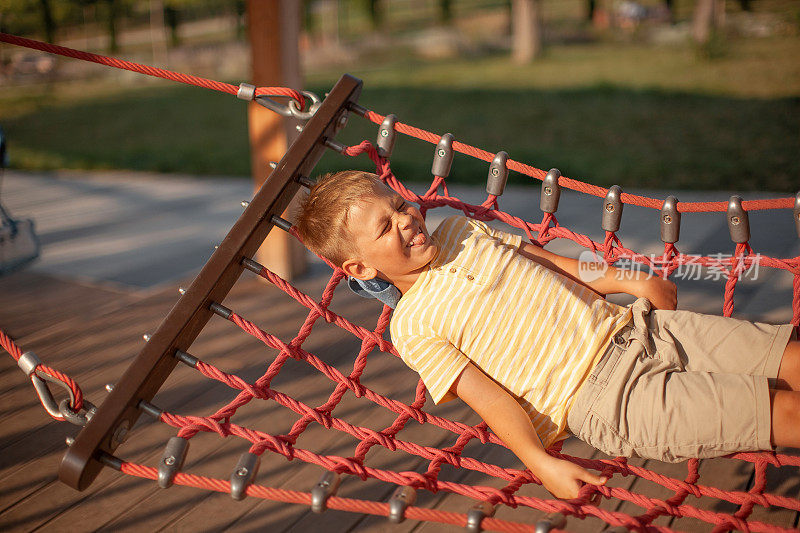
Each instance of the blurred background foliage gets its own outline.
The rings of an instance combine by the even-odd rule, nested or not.
[[[800,180],[800,2],[787,0],[639,0],[538,0],[534,44],[520,56],[511,0],[320,0],[303,2],[303,30],[300,43],[306,88],[323,95],[343,72],[365,80],[360,103],[382,114],[395,113],[401,120],[438,133],[451,132],[460,140],[543,168],[558,167],[567,176],[602,185],[797,192]],[[245,105],[227,95],[0,44],[0,123],[7,132],[11,167],[34,170],[81,169],[127,169],[207,175],[246,176],[250,173]],[[234,83],[249,80],[245,0],[0,0],[0,30]],[[401,136],[392,161],[397,173],[407,179],[428,180],[433,146]],[[450,180],[482,184],[488,168],[484,163],[457,156]],[[355,116],[339,138],[350,144],[375,137],[377,127]],[[355,161],[328,154],[317,168],[321,172],[349,167]],[[535,183],[517,174],[513,183]],[[368,169],[366,158],[356,164]]]

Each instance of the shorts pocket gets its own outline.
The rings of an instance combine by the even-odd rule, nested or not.
[[[611,456],[630,456],[635,454],[635,449],[633,445],[618,432],[617,427],[598,414],[590,410],[585,418],[580,430],[577,436],[586,443]]]

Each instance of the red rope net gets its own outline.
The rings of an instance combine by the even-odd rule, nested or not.
[[[385,306],[373,330],[357,325],[329,309],[335,290],[345,275],[335,268],[319,300],[300,291],[272,271],[262,267],[259,275],[306,307],[309,311],[296,336],[287,343],[233,311],[227,319],[278,353],[264,374],[252,383],[201,360],[193,366],[197,371],[238,391],[235,399],[209,416],[199,417],[163,412],[159,420],[178,429],[179,437],[190,438],[204,431],[248,440],[251,453],[261,454],[268,451],[321,466],[332,471],[432,491],[447,491],[482,501],[514,507],[523,506],[580,518],[597,517],[610,525],[645,531],[669,530],[652,522],[660,516],[692,517],[714,526],[713,530],[778,531],[789,530],[749,518],[755,506],[777,506],[800,512],[799,499],[767,493],[767,466],[800,466],[800,458],[774,453],[738,453],[731,458],[753,464],[756,476],[750,491],[728,491],[700,483],[699,460],[687,461],[687,474],[682,480],[629,464],[625,459],[593,460],[563,455],[555,449],[549,452],[610,476],[637,476],[674,492],[668,499],[652,498],[624,488],[584,486],[578,499],[565,501],[520,495],[518,491],[526,483],[540,483],[529,471],[503,467],[461,455],[470,440],[503,445],[483,424],[471,426],[427,413],[425,388],[420,379],[413,402],[408,405],[375,392],[361,383],[369,354],[376,349],[397,356],[394,347],[383,336],[389,324],[391,309]],[[615,235],[609,231],[603,244],[559,225],[554,216],[547,213],[540,224],[531,223],[497,209],[497,197],[490,196],[480,205],[468,204],[448,194],[443,178],[435,177],[428,191],[420,197],[401,184],[392,173],[387,160],[379,157],[373,145],[366,141],[342,151],[350,157],[365,153],[373,160],[382,179],[407,199],[419,203],[423,212],[445,204],[481,220],[498,220],[524,231],[530,238],[543,244],[557,238],[568,238],[587,248],[603,252],[610,263],[624,256],[649,265],[655,271],[667,275],[689,259],[669,243],[662,257],[653,259],[625,248]],[[362,345],[347,376],[302,346],[320,319],[348,331],[359,339]],[[324,404],[313,407],[270,386],[290,358],[305,363],[336,385],[333,392]],[[245,427],[232,421],[238,409],[256,398],[272,401],[295,413],[297,418],[289,433],[280,435]],[[397,415],[392,424],[380,431],[357,425],[331,413],[347,393],[362,397]],[[349,457],[322,454],[296,446],[297,440],[312,423],[354,436],[359,442]],[[425,472],[399,472],[373,467],[367,460],[368,451],[375,446],[401,451],[427,461]],[[454,445],[440,449],[405,440],[397,436],[410,420],[434,425],[453,434]],[[753,250],[746,243],[737,245],[736,255],[728,260],[724,310],[727,317],[733,312],[733,293],[738,272],[752,261]],[[473,470],[501,480],[505,487],[474,486],[441,479],[439,475],[444,465]],[[309,494],[251,485],[246,493],[258,497],[309,504]],[[388,504],[336,497],[331,507],[365,513],[388,514]],[[634,515],[601,509],[589,501],[599,493],[604,498],[616,498],[642,507],[642,514]],[[466,516],[432,509],[413,508],[408,517],[465,525]],[[711,511],[685,503],[688,496],[714,498],[740,506],[734,514]],[[228,481],[179,474],[175,482],[225,492],[229,490]],[[761,256],[762,265],[791,271],[798,280],[800,258],[780,259]],[[482,527],[503,531],[521,531],[531,526],[487,517]],[[154,479],[155,469],[124,462],[122,472]],[[799,323],[800,284],[794,283],[793,324]],[[700,264],[719,266],[717,258],[701,257]]]
[[[756,506],[800,511],[800,500],[767,492],[767,467],[800,466],[800,458],[768,452],[734,454],[729,458],[754,465],[754,480],[749,491],[724,490],[700,482],[699,460],[688,460],[684,479],[666,476],[629,463],[623,458],[595,460],[569,456],[554,449],[549,452],[609,476],[635,476],[661,486],[674,494],[666,499],[652,498],[621,487],[584,485],[577,499],[567,501],[519,495],[524,484],[540,482],[529,471],[489,464],[462,454],[471,440],[504,445],[484,424],[472,426],[431,414],[426,409],[425,385],[418,380],[413,403],[405,404],[365,387],[360,380],[367,366],[367,356],[375,349],[398,356],[392,344],[383,338],[392,310],[385,306],[372,330],[358,325],[330,310],[335,289],[345,276],[335,268],[319,300],[300,291],[274,273],[262,267],[259,275],[309,309],[297,334],[288,344],[233,311],[228,320],[278,353],[262,376],[252,383],[198,359],[194,370],[235,390],[235,399],[208,416],[187,416],[163,411],[159,420],[178,429],[178,436],[189,439],[202,432],[248,440],[251,453],[262,454],[267,451],[317,465],[334,472],[432,491],[447,491],[494,504],[528,507],[579,518],[596,517],[611,525],[642,531],[670,531],[653,523],[659,516],[692,517],[710,524],[715,532],[733,529],[770,532],[793,531],[750,518]],[[421,196],[406,188],[392,173],[388,161],[380,157],[367,141],[342,151],[350,157],[365,153],[373,160],[382,179],[406,199],[418,203],[423,211],[447,205],[483,221],[497,220],[524,231],[529,238],[543,245],[556,238],[569,239],[586,248],[601,252],[609,264],[625,257],[666,276],[682,265],[690,263],[724,268],[727,279],[723,302],[723,315],[731,316],[737,275],[752,264],[755,256],[748,243],[737,244],[734,256],[726,260],[682,254],[673,244],[666,243],[663,254],[655,259],[625,248],[614,232],[607,232],[602,244],[560,225],[553,214],[545,214],[540,224],[529,222],[499,210],[497,197],[490,195],[479,205],[470,205],[449,194],[443,177],[435,177],[428,191]],[[320,319],[346,330],[360,340],[361,347],[347,376],[302,346]],[[235,86],[8,35],[0,34],[1,41],[236,94]],[[326,402],[315,408],[271,386],[289,359],[302,362],[336,385]],[[233,423],[236,411],[256,398],[274,402],[298,416],[288,434],[274,434]],[[356,425],[331,413],[347,393],[369,401],[397,415],[392,424],[380,431]],[[353,436],[360,442],[349,457],[326,455],[296,446],[297,440],[312,423]],[[370,466],[366,455],[375,446],[405,453],[428,461],[425,471],[394,471]],[[454,444],[444,448],[419,444],[397,437],[411,419],[421,424],[431,424],[453,434]],[[800,258],[781,259],[759,255],[761,266],[786,270],[794,274],[792,324],[800,325]],[[498,478],[505,487],[475,486],[441,479],[440,472],[446,464]],[[329,508],[380,515],[389,515],[387,503],[332,496],[327,503]],[[245,490],[249,496],[309,505],[311,494],[253,484]],[[406,517],[464,526],[468,518],[463,514],[411,506],[405,512]],[[177,473],[174,483],[223,492],[230,492],[230,482],[188,473]],[[643,511],[636,515],[602,509],[589,502],[597,495],[633,503]],[[703,509],[687,503],[688,496],[712,498],[740,506],[733,514]],[[488,517],[482,520],[482,528],[501,531],[530,531],[531,525]],[[792,208],[793,198],[742,201],[745,210]],[[562,176],[559,185],[603,198],[608,190]],[[727,202],[678,203],[680,212],[726,211]],[[158,478],[154,467],[122,462],[122,473],[150,479]],[[436,144],[438,135],[398,122],[396,131]],[[620,197],[624,203],[659,209],[660,200],[624,193]],[[494,154],[456,141],[454,150],[490,162]],[[507,168],[541,180],[546,172],[510,159]],[[285,88],[260,88],[259,93],[287,96],[302,102],[302,94]],[[81,391],[71,379],[41,365],[41,370],[70,383],[80,409]],[[0,344],[18,360],[22,352],[0,331]],[[379,124],[385,117],[367,110],[365,118]]]

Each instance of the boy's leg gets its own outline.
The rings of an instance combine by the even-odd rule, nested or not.
[[[636,365],[627,375],[624,383],[611,379],[605,391],[589,409],[576,433],[579,438],[611,455],[634,455],[671,462],[694,458],[715,457],[743,451],[771,450],[773,444],[771,431],[773,426],[769,392],[766,377],[702,372],[665,372]],[[775,440],[779,445],[795,446],[800,424],[795,401],[800,394],[793,391],[776,391]]]
[[[747,374],[685,371],[676,364],[645,354],[641,344],[634,343],[624,350],[616,350],[604,366],[592,374],[594,380],[582,388],[568,417],[568,426],[571,432],[586,442],[611,455],[635,455],[667,461],[679,461],[692,457],[713,457],[741,451],[771,450],[771,418],[770,393],[767,377]],[[783,396],[779,394],[778,411],[788,421],[789,416],[784,408]],[[777,428],[783,428],[784,422],[779,422]]]
[[[785,390],[800,391],[800,341],[792,340],[787,344],[782,357],[775,388]]]
[[[784,354],[791,339],[796,339],[796,328],[790,324],[776,325],[687,311],[650,310],[639,321],[638,328],[646,331],[647,355],[677,364],[681,369],[689,371],[733,373],[765,376],[773,380],[777,378]],[[785,367],[784,374],[789,377],[788,383],[796,382],[800,387],[800,355],[796,354],[797,348],[793,346],[788,349],[790,355]]]
[[[800,447],[800,392],[796,391],[782,390],[777,390],[771,389],[770,394],[772,427],[771,436],[771,441],[774,446]]]

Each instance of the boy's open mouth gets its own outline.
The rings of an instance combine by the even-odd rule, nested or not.
[[[425,243],[427,239],[423,232],[421,230],[408,242],[407,247],[419,246]]]

